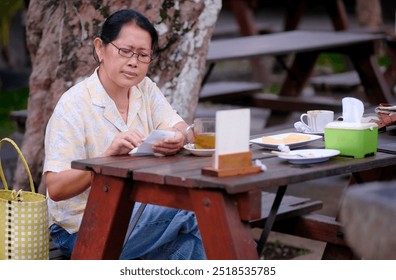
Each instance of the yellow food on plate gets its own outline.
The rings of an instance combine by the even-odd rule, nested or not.
[[[283,138],[277,138],[269,136],[266,136],[262,137],[262,139],[263,143],[268,144],[276,144],[278,145],[283,144],[287,144],[305,141],[310,140],[310,136],[309,135],[295,134],[289,134]]]

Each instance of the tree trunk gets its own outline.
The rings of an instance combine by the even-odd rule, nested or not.
[[[93,39],[99,32],[100,28],[99,24],[112,13],[123,8],[131,8],[137,10],[148,17],[155,24],[160,36],[160,53],[158,59],[152,63],[149,75],[159,86],[172,105],[187,122],[191,122],[194,116],[197,105],[201,83],[205,70],[205,65],[208,46],[221,6],[221,0],[203,0],[199,1],[179,0],[137,0],[133,1],[111,0],[94,1],[90,0],[57,1],[49,0],[32,0],[29,5],[27,17],[27,41],[32,63],[32,72],[29,83],[30,93],[28,105],[28,116],[22,150],[29,164],[36,185],[41,193],[45,192],[44,183],[41,179],[44,156],[44,143],[45,127],[60,96],[70,87],[91,74],[97,65],[93,58]],[[15,176],[15,186],[20,189],[28,185],[23,166],[19,162]]]

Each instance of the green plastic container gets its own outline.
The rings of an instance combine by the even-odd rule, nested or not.
[[[363,158],[367,156],[376,154],[378,145],[378,127],[376,123],[352,123],[337,121],[339,122],[332,122],[326,125],[324,139],[325,137],[325,148],[339,150],[341,155],[346,156],[350,156],[356,158]]]

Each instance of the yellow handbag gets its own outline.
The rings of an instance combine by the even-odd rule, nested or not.
[[[28,174],[30,184],[31,192],[21,190],[17,191],[8,189],[8,185],[5,178],[0,159],[0,176],[5,189],[0,191],[0,259],[16,259],[25,260],[32,259],[36,260],[43,259],[49,259],[49,240],[48,217],[48,211],[46,197],[41,194],[35,193],[34,183],[27,163],[16,143],[9,138],[0,139],[0,150],[3,142],[9,142],[17,151],[25,167]]]

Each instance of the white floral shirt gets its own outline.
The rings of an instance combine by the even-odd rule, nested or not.
[[[170,105],[160,90],[152,80],[147,77],[139,84],[130,89],[129,108],[127,123],[124,122],[113,101],[108,95],[99,80],[96,69],[92,75],[83,81],[77,84],[64,93],[56,106],[47,126],[45,140],[45,150],[44,173],[48,171],[57,172],[71,169],[71,161],[96,157],[103,153],[111,143],[117,133],[134,128],[147,135],[154,129],[163,129],[171,127],[183,120]],[[50,216],[50,224],[55,223],[61,226],[71,234],[78,231],[82,218],[90,188],[79,195],[69,199],[57,202],[48,199],[48,204]]]

